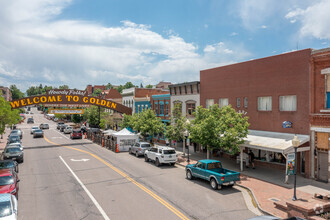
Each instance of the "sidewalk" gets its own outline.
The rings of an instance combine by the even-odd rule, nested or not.
[[[3,137],[3,139],[1,139],[1,134],[0,137],[0,151],[1,153],[4,148],[5,148],[7,141],[8,136],[10,132],[10,129],[6,128],[5,131],[6,132],[2,135]]]
[[[289,184],[284,184],[285,175],[283,171],[260,167],[256,167],[256,169],[245,169],[241,174],[241,181],[236,184],[250,190],[255,200],[261,211],[283,218],[288,217],[287,213],[284,208],[288,202],[293,205],[297,205],[313,209],[315,206],[323,205],[328,201],[313,198],[315,193],[326,194],[330,194],[330,184],[322,183],[309,179],[307,179],[301,176],[297,176],[297,189],[296,194],[298,201],[292,202],[293,192],[293,178],[289,179]],[[236,161],[221,157],[215,157],[211,156],[212,159],[220,160],[225,168],[240,172],[240,168]],[[206,159],[206,153],[192,153],[190,152],[190,164],[194,164],[201,159]],[[186,152],[186,156],[182,156],[182,148],[175,149],[179,154],[177,165],[187,166],[187,150]],[[281,208],[276,208],[274,202],[277,202]],[[299,213],[295,214],[299,216]]]

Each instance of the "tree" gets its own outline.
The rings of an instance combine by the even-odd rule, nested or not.
[[[12,85],[11,84],[10,89],[12,95],[12,99],[14,100],[19,99],[24,97],[24,93],[19,90],[16,86],[17,85]]]
[[[153,88],[153,85],[149,84],[144,88]]]
[[[190,138],[196,142],[206,146],[208,150],[220,149],[231,154],[236,154],[239,150],[239,145],[245,142],[244,141],[243,138],[247,137],[249,124],[248,121],[248,117],[244,117],[241,113],[237,113],[230,105],[219,108],[218,105],[214,105],[207,109],[203,108],[199,106],[194,114],[195,118],[192,123],[189,127],[190,134]]]
[[[98,88],[98,89],[95,90],[92,95],[93,96],[97,97],[98,96],[102,93],[102,90]]]
[[[84,120],[88,120],[87,121],[90,125],[92,127],[98,127],[99,125],[99,118],[98,107],[96,106],[91,106],[87,108],[86,108],[83,115]]]
[[[70,116],[72,117],[71,118],[72,122],[76,123],[80,123],[83,119],[83,117],[78,114],[74,114]]]
[[[67,85],[63,85],[58,87],[60,88],[58,89],[69,89],[69,86]]]
[[[140,88],[144,88],[142,82],[140,85]]]
[[[0,90],[0,134],[3,134],[7,125],[11,126],[12,125],[17,124],[20,120],[19,110],[17,109],[12,110],[11,107],[11,105],[2,97],[2,93]]]
[[[165,135],[169,140],[182,141],[184,138],[184,133],[187,129],[187,122],[186,124],[187,118],[183,116],[182,115],[182,110],[181,112],[182,104],[180,103],[175,103],[172,113],[171,124],[167,126],[166,130]]]
[[[124,89],[132,88],[136,86],[130,82],[128,82],[124,85]]]
[[[109,82],[106,86],[106,88],[107,90],[113,88],[113,85],[110,83]]]
[[[112,115],[108,112],[103,112],[101,116],[100,125],[101,128],[104,129],[108,127],[111,127],[112,128],[114,124],[114,119],[113,115]]]

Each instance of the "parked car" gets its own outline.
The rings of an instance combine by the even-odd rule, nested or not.
[[[17,146],[18,147],[23,151],[24,148],[22,144],[20,143],[13,143],[9,144],[5,147],[10,146]]]
[[[36,129],[33,133],[33,138],[40,137],[44,137],[44,134],[43,130],[39,129]]]
[[[66,126],[63,130],[63,133],[66,134],[70,134],[73,130],[74,129],[70,126]]]
[[[79,138],[77,139],[82,139],[82,131],[80,130],[76,130],[76,129],[72,131],[70,135],[70,138],[72,139]]]
[[[12,169],[17,173],[19,172],[18,163],[16,161],[10,160],[0,160],[0,169]]]
[[[10,169],[4,169],[0,170],[0,194],[7,193],[11,194],[17,197],[18,199],[19,183],[20,181],[16,172],[14,172]]]
[[[213,189],[215,190],[219,188],[222,188],[223,185],[233,186],[236,182],[240,180],[240,173],[235,171],[228,170],[223,168],[221,162],[216,160],[211,160],[208,159],[204,160],[200,160],[195,164],[191,164],[186,166],[186,175],[187,179],[191,180],[196,177],[196,178],[200,178],[209,181],[212,188]]]
[[[20,137],[21,140],[23,137],[23,132],[19,129],[14,129],[16,130],[12,130],[10,134],[9,133],[9,137],[11,135],[16,135]]]
[[[49,125],[45,123],[41,123],[43,124],[40,124],[39,128],[42,129],[49,129]]]
[[[23,163],[24,161],[24,154],[20,147],[18,146],[6,146],[3,152],[2,153],[2,159],[4,160],[8,159],[15,160],[20,163]]]
[[[33,134],[35,130],[38,130],[40,128],[37,126],[33,126],[31,129],[30,134]]]
[[[144,142],[139,142],[137,143],[136,143],[129,148],[129,153],[131,154],[135,154],[136,157],[138,157],[142,155],[142,156],[144,155],[146,150],[150,150],[151,148],[151,147],[150,143]]]
[[[5,194],[0,194],[0,219],[13,220],[17,220],[18,216],[17,211],[18,213],[18,204],[17,199],[14,195],[7,193],[3,193]]]
[[[64,132],[64,129],[68,126],[70,125],[65,124],[61,126],[60,129],[61,132]]]
[[[100,131],[100,129],[98,128],[87,128],[87,132],[95,133],[99,133]]]
[[[64,122],[58,122],[57,125],[57,130],[60,130],[61,126],[65,125],[64,124]]]
[[[32,123],[34,123],[34,119],[32,118],[28,118],[27,120],[27,124]]]
[[[144,155],[145,159],[146,162],[151,161],[153,161],[157,167],[165,163],[174,166],[177,160],[177,155],[175,149],[170,147],[156,146],[154,148],[153,146],[150,150],[146,150]]]
[[[7,140],[7,144],[16,143],[21,143],[21,140],[19,136],[17,135],[10,135]]]

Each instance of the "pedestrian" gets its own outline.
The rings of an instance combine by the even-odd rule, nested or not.
[[[253,165],[252,166],[252,169],[255,169],[255,165],[254,162],[255,156],[253,152],[251,151],[253,150],[249,150],[249,164]]]
[[[166,137],[165,142],[166,142],[166,146],[169,146],[169,141]]]

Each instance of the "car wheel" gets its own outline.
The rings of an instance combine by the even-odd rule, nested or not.
[[[149,162],[149,159],[147,155],[145,155],[145,162]]]
[[[192,174],[190,170],[187,170],[186,175],[186,176],[188,180],[192,180],[193,178]]]
[[[23,159],[19,162],[23,163],[24,161],[24,159]]]
[[[229,184],[228,187],[233,187],[235,185],[233,184]]]
[[[214,178],[211,178],[210,183],[210,184],[212,188],[212,189],[217,190],[218,188],[218,184]]]
[[[171,166],[175,166],[175,163],[171,163]]]
[[[158,158],[156,158],[155,164],[158,168],[160,165],[160,163]]]
[[[139,157],[139,155],[137,151],[135,154],[136,157]]]

